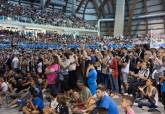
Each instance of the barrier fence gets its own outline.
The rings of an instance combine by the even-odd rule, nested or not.
[[[69,48],[73,48],[77,49],[75,48],[80,48],[80,45],[79,44],[75,44],[63,45],[55,43],[36,43],[32,42],[34,43],[26,42],[19,42],[16,46],[17,48],[26,49],[56,49]],[[127,43],[129,44],[110,44],[105,47],[115,49],[118,48],[132,48],[135,46],[131,43]],[[102,46],[93,44],[89,44],[85,45],[85,48],[95,49],[99,49],[103,47]],[[0,42],[0,48],[3,49],[8,48],[12,48],[12,44],[10,43],[4,43]]]

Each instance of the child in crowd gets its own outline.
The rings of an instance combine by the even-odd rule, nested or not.
[[[133,98],[129,96],[124,95],[122,98],[121,105],[125,111],[126,113],[127,114],[135,114],[134,110],[132,108],[133,102]]]
[[[66,102],[66,96],[64,95],[59,95],[58,97],[57,95],[57,100],[58,104],[56,108],[55,109],[56,113],[59,114],[69,114],[69,109]]]
[[[43,112],[44,104],[41,98],[37,96],[37,93],[35,92],[30,93],[32,94],[32,99],[28,101],[26,106],[24,107],[23,108],[23,113],[26,114],[42,114]]]
[[[76,91],[74,91],[73,93],[73,97],[74,101],[73,99],[72,110],[73,114],[82,113],[82,112],[85,108],[85,104],[82,100],[79,93]]]

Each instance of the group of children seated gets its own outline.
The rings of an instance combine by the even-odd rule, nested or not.
[[[8,108],[12,108],[19,107],[19,110],[23,112],[25,114],[71,114],[69,113],[76,114],[119,114],[119,111],[118,106],[116,103],[106,90],[105,86],[102,84],[98,85],[96,93],[93,97],[88,87],[87,88],[83,82],[79,80],[77,81],[78,89],[79,90],[71,90],[64,92],[66,93],[60,93],[56,94],[53,92],[48,91],[50,90],[44,91],[43,91],[37,86],[37,82],[35,79],[31,79],[30,85],[27,89],[23,90],[16,94],[17,93],[7,93],[7,92],[4,87],[0,94],[1,96],[0,98],[8,98]],[[125,95],[126,96],[122,96],[121,105],[126,113],[127,114],[135,114],[134,110],[132,108],[133,102],[133,98]],[[0,81],[1,85],[5,85],[5,83],[3,79],[1,77]]]

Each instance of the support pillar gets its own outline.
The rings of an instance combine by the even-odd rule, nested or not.
[[[42,9],[44,9],[46,2],[46,0],[40,0],[40,4]]]
[[[72,0],[72,15],[76,15],[76,0]]]
[[[115,19],[114,32],[114,36],[118,36],[123,35],[124,27],[124,19],[125,5],[125,0],[116,0],[116,4]]]

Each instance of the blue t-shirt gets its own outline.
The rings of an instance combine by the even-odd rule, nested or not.
[[[161,84],[161,92],[165,92],[165,82],[164,80]],[[162,72],[162,74],[165,78],[165,67]]]
[[[42,111],[44,107],[44,104],[41,98],[37,97],[36,98],[32,100],[32,103],[36,106],[38,107],[39,111]]]
[[[104,108],[108,110],[108,114],[119,114],[119,113],[117,105],[113,99],[109,96],[107,96],[105,95],[101,100],[97,101],[97,104],[96,102],[97,107],[95,108]]]
[[[88,79],[87,80],[88,84],[91,84],[96,83],[97,75],[97,71],[94,69],[93,69],[89,71],[88,75]]]
[[[161,83],[161,92],[165,92],[165,81]]]

